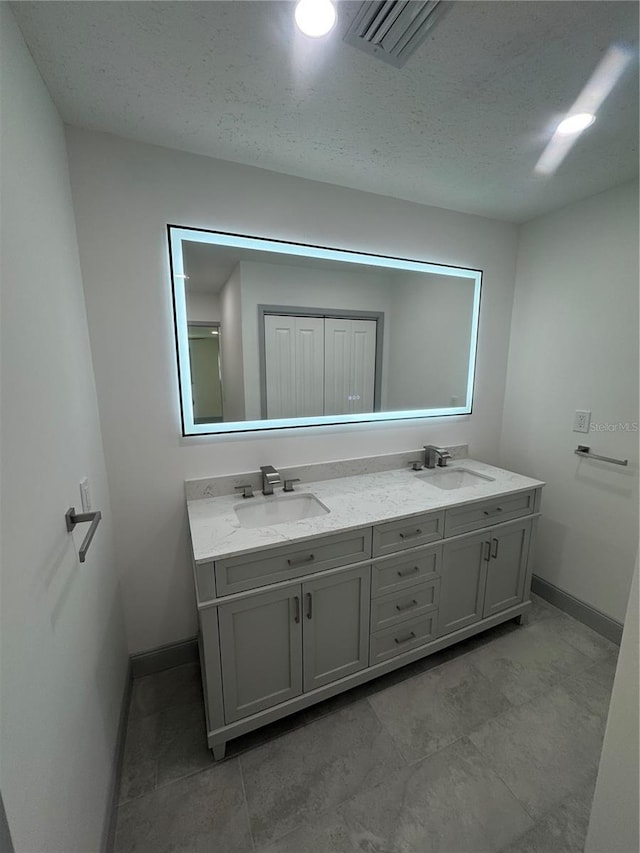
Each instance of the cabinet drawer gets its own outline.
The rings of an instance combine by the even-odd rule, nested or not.
[[[443,537],[444,512],[436,512],[381,524],[373,528],[373,556],[379,556],[384,555],[436,541]]]
[[[440,575],[441,564],[442,546],[439,545],[413,551],[402,556],[373,563],[372,571],[372,596],[376,597],[408,588],[426,580],[431,580]]]
[[[474,504],[447,510],[445,514],[444,535],[449,537],[467,532],[527,515],[533,512],[535,491],[530,491],[505,496]]]
[[[422,616],[383,630],[371,635],[370,650],[370,666],[376,664],[423,645],[435,639],[437,616],[436,610]]]
[[[302,576],[308,574],[369,559],[371,555],[371,527],[317,539],[294,545],[290,545],[216,561],[215,568],[217,596],[222,596]]]
[[[373,600],[371,606],[371,631],[375,632],[423,615],[438,608],[439,597],[440,579],[429,582],[420,584],[405,590],[398,591]]]

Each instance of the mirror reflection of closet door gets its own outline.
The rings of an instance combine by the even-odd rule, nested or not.
[[[376,355],[376,322],[372,320],[354,320],[338,318],[325,318],[325,367],[324,390],[324,414],[344,414],[370,412],[374,410],[375,359]]]
[[[305,317],[264,315],[265,333],[266,393],[268,418],[306,417],[323,414],[324,338],[324,320],[319,317]]]

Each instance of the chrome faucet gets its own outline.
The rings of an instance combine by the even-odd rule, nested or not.
[[[452,458],[448,450],[431,445],[424,446],[425,454],[425,467],[432,469],[436,467],[446,467],[447,461]]]
[[[261,466],[262,482],[262,491],[264,495],[273,495],[273,486],[280,484],[280,474],[273,466],[269,465],[267,466]]]

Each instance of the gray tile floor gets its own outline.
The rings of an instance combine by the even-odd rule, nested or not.
[[[616,646],[538,598],[526,628],[509,623],[287,719],[229,743],[225,762],[214,763],[206,745],[199,667],[189,665],[135,680],[129,713],[115,843],[116,853],[246,853],[453,853],[493,851],[508,853],[574,853],[583,849],[617,656]]]

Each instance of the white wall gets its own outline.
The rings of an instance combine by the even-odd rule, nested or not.
[[[241,271],[245,400],[246,419],[261,419],[260,378],[260,365],[258,341],[258,304],[383,312],[388,320],[390,307],[389,276],[343,270],[331,271],[308,267],[250,262],[240,263]],[[383,338],[383,380],[388,372],[388,343]],[[383,388],[383,398],[387,388]]]
[[[187,319],[191,322],[200,322],[213,323],[220,322],[221,316],[220,297],[218,294],[195,291],[191,291],[187,285],[186,290],[186,299]]]
[[[111,520],[62,123],[34,66],[7,3],[0,4],[1,107],[2,287],[1,371],[2,389],[1,457],[2,547],[0,786],[16,853],[98,851],[105,822],[117,728],[127,662],[123,617],[115,568]],[[79,480],[89,475],[93,502],[104,514],[85,563],[79,564],[76,550],[87,528],[84,524],[69,536],[63,517],[69,505],[79,506]]]
[[[635,182],[603,193],[523,226],[519,251],[501,450],[501,464],[546,480],[538,544],[536,574],[618,621],[623,621],[638,542],[638,186]],[[572,431],[575,409],[592,410],[592,424],[630,424],[630,432],[619,429],[580,434]],[[628,468],[582,460],[572,453],[578,444],[590,445],[594,452],[629,460]]]
[[[419,205],[120,139],[109,135],[69,129],[68,144],[86,301],[113,506],[119,564],[123,577],[130,649],[133,653],[194,635],[196,628],[183,493],[183,478],[253,470],[268,462],[276,466],[369,455],[413,448],[424,443],[468,442],[475,457],[497,462],[515,265],[516,227],[510,224]],[[473,416],[433,421],[281,431],[272,434],[181,439],[166,235],[166,223],[260,235],[484,269],[476,405]]]
[[[630,853],[639,849],[639,779],[638,768],[639,746],[639,605],[638,562],[636,558],[636,563],[612,694],[585,849],[586,853]]]

